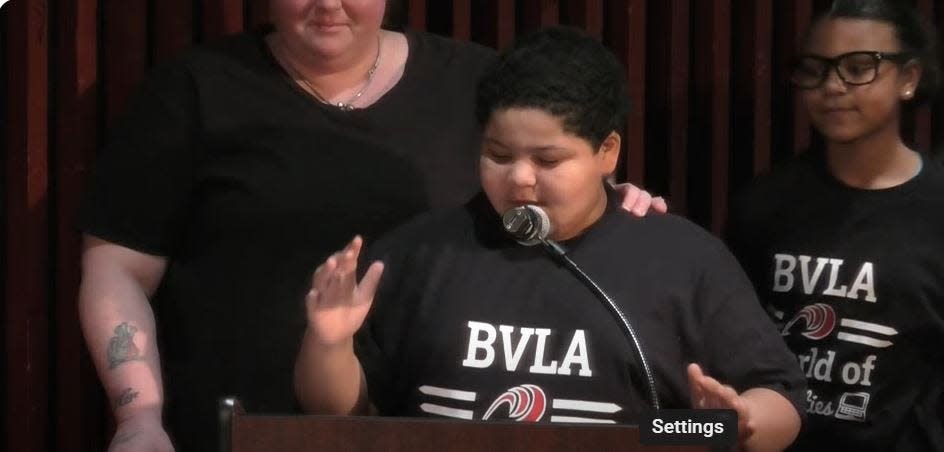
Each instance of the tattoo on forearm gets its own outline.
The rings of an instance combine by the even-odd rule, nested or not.
[[[123,406],[131,403],[134,399],[138,397],[139,392],[135,391],[129,387],[124,390],[119,396],[117,400],[117,406]]]
[[[128,361],[141,360],[142,358],[138,349],[134,343],[133,338],[137,330],[137,328],[127,322],[124,322],[114,328],[115,335],[109,341],[107,351],[107,355],[109,363],[109,368],[113,369]]]
[[[125,443],[129,441],[136,436],[139,432],[136,431],[132,432],[126,432],[117,434],[112,440],[111,444],[114,445]]]

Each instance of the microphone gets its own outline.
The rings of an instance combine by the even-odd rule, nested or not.
[[[546,239],[551,230],[551,223],[545,211],[539,207],[532,205],[525,205],[510,209],[503,214],[502,218],[502,222],[505,229],[513,238],[521,244],[527,246],[537,245]]]
[[[532,204],[511,208],[502,215],[502,223],[504,228],[516,241],[525,246],[530,246],[542,244],[545,250],[557,261],[569,270],[597,296],[617,319],[625,335],[632,345],[641,366],[647,384],[650,406],[657,411],[661,408],[653,374],[643,351],[642,345],[635,331],[624,314],[615,303],[592,278],[588,275],[566,254],[566,250],[553,240],[547,238],[552,229],[550,219],[544,210]]]

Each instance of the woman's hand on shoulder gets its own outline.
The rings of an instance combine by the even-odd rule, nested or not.
[[[652,213],[663,214],[667,212],[668,208],[666,201],[663,197],[653,197],[652,194],[630,183],[616,184],[612,187],[622,196],[622,208],[636,216],[642,217]]]

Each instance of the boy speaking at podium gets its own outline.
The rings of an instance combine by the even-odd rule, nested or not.
[[[503,54],[479,83],[476,110],[484,131],[480,162],[481,193],[460,208],[425,214],[378,241],[361,257],[362,239],[356,238],[316,269],[306,301],[308,326],[296,365],[296,393],[306,411],[327,414],[369,414],[561,423],[637,423],[652,404],[666,408],[719,408],[736,410],[741,444],[750,450],[779,450],[792,443],[800,427],[804,379],[795,360],[757,301],[751,285],[728,250],[705,230],[675,215],[632,216],[621,209],[606,181],[616,168],[629,104],[623,67],[600,43],[576,30],[552,27],[523,38]],[[545,223],[530,247],[508,232],[524,205]],[[570,260],[612,300],[611,309],[560,260]],[[612,313],[619,311],[628,321],[640,346],[637,352]],[[559,260],[548,254],[551,242]]]

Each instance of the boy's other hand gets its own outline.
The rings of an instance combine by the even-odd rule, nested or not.
[[[725,385],[713,378],[706,375],[698,364],[690,364],[687,369],[692,407],[696,409],[730,409],[736,412],[738,419],[738,439],[743,440],[753,434],[753,426],[751,422],[749,406],[731,386]]]

